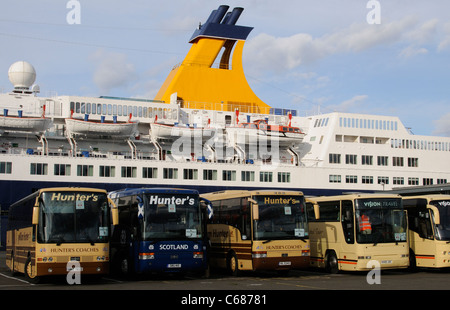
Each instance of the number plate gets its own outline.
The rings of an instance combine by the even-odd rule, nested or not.
[[[383,260],[382,259],[381,264],[392,264],[392,260]]]
[[[181,268],[181,264],[168,264],[167,267],[170,268]]]
[[[289,261],[285,261],[287,262],[279,262],[279,266],[290,266],[291,264],[291,262]]]

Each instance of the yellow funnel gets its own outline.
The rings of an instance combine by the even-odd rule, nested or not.
[[[263,113],[269,113],[270,107],[256,96],[249,86],[244,74],[242,63],[242,54],[245,40],[252,29],[251,27],[236,26],[235,23],[243,9],[237,8],[226,14],[229,6],[220,6],[218,10],[212,12],[207,22],[196,30],[190,41],[193,45],[181,64],[171,71],[154,99],[170,102],[170,95],[176,92],[179,101],[183,107],[198,109],[209,109],[225,111],[234,111],[238,108],[240,112]]]

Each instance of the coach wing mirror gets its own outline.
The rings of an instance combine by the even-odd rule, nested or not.
[[[112,225],[114,225],[114,226],[119,224],[119,218],[118,209],[114,202],[109,198],[108,197],[108,201],[111,207]]]
[[[432,215],[434,220],[435,225],[440,225],[440,218],[438,208],[436,206],[428,205],[428,208],[432,211]]]
[[[33,225],[37,225],[39,220],[39,207],[35,206],[34,208],[33,206],[32,222]]]
[[[37,225],[39,221],[39,198],[36,198],[36,200],[35,204],[33,208],[32,219],[32,223],[33,225]]]
[[[253,219],[255,220],[259,220],[259,207],[257,203],[254,199],[250,198],[247,200],[252,203],[252,207]]]
[[[315,219],[318,220],[320,219],[319,205],[318,204],[314,204],[313,206],[314,210]]]

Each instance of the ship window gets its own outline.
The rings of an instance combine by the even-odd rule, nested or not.
[[[278,182],[281,183],[289,183],[291,182],[290,173],[288,172],[278,172]]]
[[[378,184],[382,184],[387,185],[389,184],[389,177],[385,176],[379,176],[378,179]]]
[[[10,162],[0,162],[0,173],[3,174],[11,174],[12,168],[12,163]]]
[[[423,185],[433,185],[433,179],[431,178],[423,178]]]
[[[236,171],[232,170],[223,170],[222,175],[222,180],[225,181],[235,181],[236,179]]]
[[[54,175],[62,176],[67,175],[65,176],[70,176],[70,165],[62,164],[55,164],[54,167]]]
[[[362,155],[362,165],[373,165],[373,156],[371,155]]]
[[[230,125],[232,120],[232,119],[231,115],[225,115],[225,123],[226,125]]]
[[[77,176],[93,176],[93,165],[77,165]]]
[[[81,106],[80,113],[84,114],[85,112],[85,103],[83,102],[81,102]]]
[[[183,169],[183,179],[192,180],[197,180],[198,178],[198,169]]]
[[[244,181],[250,182],[255,181],[255,175],[254,171],[242,171],[241,174],[241,180]]]
[[[393,166],[404,166],[404,162],[403,157],[393,157]]]
[[[107,106],[108,105],[104,104],[102,106],[102,113],[100,114],[106,115],[107,113]]]
[[[45,163],[31,163],[30,168],[30,174],[33,175],[47,175],[47,173],[48,165]]]
[[[362,176],[362,183],[365,184],[373,184],[373,176]]]
[[[203,179],[206,180],[217,180],[217,170],[205,169],[203,171]]]
[[[149,167],[143,167],[143,173],[142,171],[143,178],[157,178],[157,168]]]
[[[122,166],[121,169],[121,177],[128,178],[136,178],[137,168],[135,167],[126,166]]]
[[[110,104],[108,104],[108,115],[112,115],[112,105]]]
[[[260,182],[272,182],[273,177],[273,173],[271,172],[262,171],[261,173],[260,171]]]
[[[118,115],[118,116],[122,116],[122,105],[118,105],[118,113],[117,111]]]
[[[76,102],[75,108],[75,112],[78,113],[80,113],[80,102]]]
[[[102,108],[101,110],[102,107],[101,104],[97,104],[97,114],[100,115],[101,113]]]
[[[408,180],[408,185],[419,185],[419,178],[411,177],[409,177]]]
[[[100,166],[99,169],[99,176],[102,177],[114,177],[115,175],[115,167],[113,166]]]
[[[177,179],[178,177],[178,169],[176,168],[164,168],[163,171],[163,178],[166,179]]]
[[[91,103],[87,103],[86,106],[86,112],[87,114],[91,114]]]
[[[346,164],[351,164],[356,165],[357,163],[357,155],[353,154],[346,154]]]
[[[418,167],[418,158],[408,158],[408,167]]]
[[[346,183],[357,183],[357,176],[353,175],[346,175]]]
[[[329,156],[329,163],[340,164],[341,162],[341,154],[336,154],[330,153]]]
[[[377,162],[378,166],[388,166],[388,156],[378,156],[377,158]]]
[[[393,177],[393,184],[396,185],[404,185],[404,178],[402,177]]]
[[[341,175],[329,175],[329,182],[332,183],[341,183]]]
[[[113,105],[113,115],[117,115],[117,105]]]

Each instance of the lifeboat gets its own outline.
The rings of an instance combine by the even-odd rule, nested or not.
[[[305,134],[301,131],[299,127],[293,127],[289,125],[286,126],[282,125],[269,125],[266,120],[257,120],[251,123],[240,123],[234,126],[226,128],[227,135],[230,141],[237,143],[252,144],[260,143],[262,139],[272,143],[278,143],[278,145],[287,147],[300,145],[304,138]]]
[[[172,140],[176,140],[180,138],[187,139],[191,139],[195,142],[196,141],[203,143],[215,136],[215,129],[208,127],[193,127],[186,124],[170,124],[156,123],[157,122],[150,124],[151,129],[150,132],[151,136],[156,139]]]
[[[108,136],[124,138],[128,138],[134,135],[137,131],[138,122],[131,122],[130,120],[126,122],[118,122],[116,118],[112,119],[114,120],[107,121],[103,115],[100,120],[88,120],[88,117],[86,115],[85,119],[81,119],[69,118],[65,119],[65,123],[67,127],[68,132],[72,134],[78,135],[97,136]]]
[[[40,134],[44,132],[52,126],[52,121],[44,116],[40,117],[27,117],[23,116],[22,111],[19,111],[18,116],[9,116],[7,110],[5,110],[4,115],[0,116],[0,130],[5,131],[14,131],[23,132],[38,133]]]

